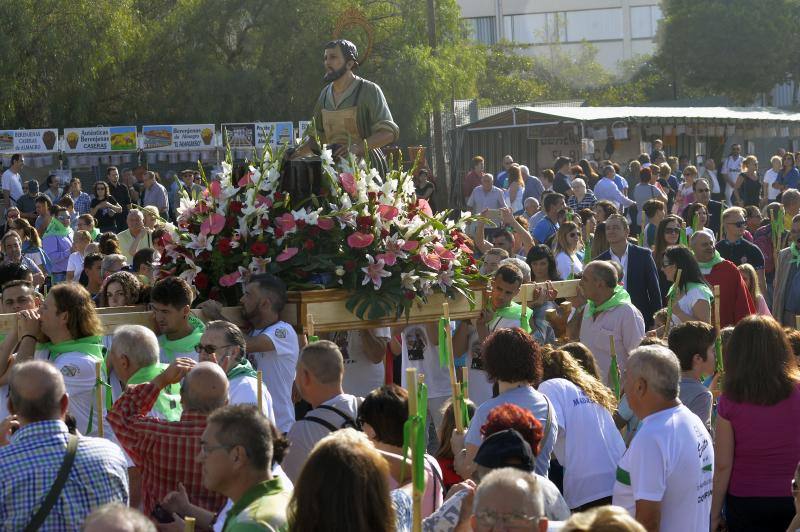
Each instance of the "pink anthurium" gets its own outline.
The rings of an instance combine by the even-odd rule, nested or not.
[[[241,278],[241,274],[238,270],[226,275],[221,276],[219,279],[219,285],[223,287],[230,287],[235,285]]]
[[[347,241],[348,245],[352,248],[357,249],[364,248],[370,245],[374,240],[374,235],[367,233],[355,232],[348,236]]]
[[[225,217],[217,213],[212,213],[207,219],[202,222],[200,230],[200,233],[206,235],[210,234],[215,235],[219,233],[224,229],[226,221]]]
[[[351,196],[355,196],[357,193],[355,178],[352,173],[339,173],[339,182],[343,189]]]
[[[395,218],[399,214],[399,210],[396,207],[389,205],[382,204],[378,206],[377,210],[381,217],[385,220],[389,221]]]
[[[299,248],[295,247],[287,247],[277,256],[276,261],[279,262],[284,262],[291,259],[293,257],[299,252]]]

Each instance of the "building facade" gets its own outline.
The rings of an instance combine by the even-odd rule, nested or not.
[[[579,52],[584,42],[589,43],[597,49],[597,61],[610,72],[619,74],[621,62],[645,55],[650,55],[656,51],[655,37],[659,21],[662,17],[659,0],[553,0],[548,2],[537,0],[458,0],[464,19],[471,31],[474,39],[486,44],[492,44],[504,40],[522,46],[520,53],[536,56],[550,54],[557,50],[573,55]]]

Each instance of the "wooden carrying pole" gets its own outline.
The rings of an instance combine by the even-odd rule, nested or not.
[[[520,318],[521,324],[525,321],[527,317],[528,299],[528,295],[530,284],[522,284],[520,291],[521,291],[521,313]]]
[[[103,416],[103,401],[104,387],[100,384],[101,380],[101,362],[95,362],[96,383],[95,388],[96,399],[97,421],[98,419],[97,431],[99,437],[104,437]]]
[[[418,412],[418,406],[417,402],[418,396],[418,377],[416,368],[406,368],[406,383],[408,394],[408,406],[409,418],[416,416]],[[412,492],[412,528],[413,532],[422,532],[422,499],[423,493],[414,488]],[[409,442],[411,466],[413,472],[414,466],[415,430],[410,430]],[[413,475],[412,477],[412,488],[413,486]]]
[[[196,520],[194,517],[190,517],[186,516],[185,519],[184,532],[194,532],[195,530],[195,526]]]
[[[262,370],[257,370],[257,390],[258,412],[266,416],[263,405],[263,374]]]
[[[315,332],[314,319],[312,314],[308,313],[306,317],[307,318],[306,323],[306,330],[309,343],[313,340],[310,339],[315,336]]]
[[[455,419],[456,429],[459,434],[463,434],[465,429],[461,415],[461,404],[458,398],[460,392],[456,374],[453,349],[452,332],[450,325],[449,306],[447,302],[442,304],[443,315],[447,322],[445,326],[446,344],[447,352],[449,353],[448,360],[448,372],[450,377],[453,412]]]
[[[796,315],[795,318],[795,329],[800,330],[800,315]]]
[[[720,289],[719,285],[713,285],[714,303],[714,327],[716,328],[717,334],[721,334],[721,330],[720,309]]]

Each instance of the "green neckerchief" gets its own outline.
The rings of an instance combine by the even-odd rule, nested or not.
[[[683,293],[687,293],[692,289],[696,288],[700,289],[703,294],[709,301],[713,301],[714,297],[711,289],[704,283],[700,283],[690,282],[686,283],[685,292]],[[673,284],[668,291],[667,296],[672,298],[677,289],[675,284]]]
[[[255,501],[261,498],[277,494],[283,491],[280,479],[276,477],[269,480],[256,484],[247,490],[242,496],[231,508],[227,514],[222,530],[226,530],[231,523],[235,520],[242,511]]]
[[[531,308],[526,309],[526,318],[523,323],[521,318],[522,314],[522,308],[520,304],[513,302],[508,306],[494,310],[494,318],[503,318],[514,321],[520,322],[521,328],[528,333],[531,333],[530,320],[532,318],[533,312]]]
[[[100,362],[101,366],[101,378],[96,380],[93,391],[99,386],[106,387],[106,405],[109,405],[111,398],[111,388],[107,383],[102,380],[102,376],[107,376],[107,371],[105,361],[105,348],[102,344],[102,338],[99,336],[92,336],[77,339],[69,340],[55,344],[51,343],[43,344],[41,348],[49,351],[49,360],[53,362],[59,358],[62,354],[70,352],[76,352],[83,353],[91,357]],[[94,414],[95,402],[92,399],[89,415],[89,419],[85,434],[89,435],[92,431]]]
[[[205,328],[204,324],[199,319],[193,320],[190,314],[189,322],[193,329],[191,333],[185,337],[174,340],[168,340],[165,334],[159,337],[159,345],[165,353],[168,360],[171,362],[175,360],[177,354],[189,353],[194,350],[197,344],[199,343]]]
[[[238,364],[229,369],[227,374],[229,381],[233,380],[235,378],[242,376],[257,378],[257,372],[246,358],[242,357]]]
[[[790,263],[800,267],[800,251],[798,250],[796,242],[793,242],[789,247],[792,258],[790,259]]]
[[[171,384],[161,390],[154,406],[155,410],[160,413],[169,421],[179,421],[181,417],[182,409],[180,398],[180,390],[178,384]],[[140,368],[128,379],[127,384],[140,384],[150,382],[167,368],[167,364],[157,363],[150,366]]]
[[[593,301],[589,300],[587,304],[587,310],[591,318],[598,314],[607,310],[609,310],[622,305],[632,303],[629,295],[622,285],[616,286],[612,295],[608,300],[598,306]]]
[[[701,272],[705,274],[710,273],[711,269],[716,265],[722,262],[723,260],[719,252],[715,250],[714,254],[711,260],[707,262],[702,262],[698,261],[698,264],[701,270]]]
[[[95,228],[93,228],[90,232],[90,234],[92,242],[95,242],[99,236],[101,234],[100,233],[99,229]]]
[[[69,236],[69,229],[60,222],[57,218],[53,217],[47,227],[45,232],[43,236],[47,236],[49,235],[61,237]]]

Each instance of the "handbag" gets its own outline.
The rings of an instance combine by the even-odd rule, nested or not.
[[[24,530],[27,532],[34,532],[38,530],[48,516],[59,497],[67,480],[75,459],[79,440],[78,435],[70,434],[65,456],[62,462],[56,479],[46,496],[40,508],[34,515]]]

